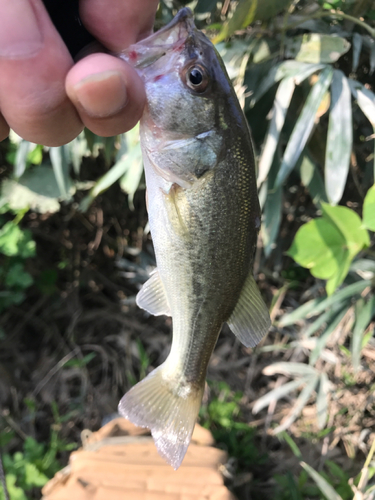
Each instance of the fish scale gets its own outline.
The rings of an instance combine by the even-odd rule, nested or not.
[[[191,11],[185,8],[164,28],[150,37],[132,46],[120,56],[135,67],[145,83],[147,102],[140,124],[140,133],[148,196],[149,223],[155,251],[157,269],[137,295],[137,304],[152,314],[167,314],[172,316],[173,336],[171,350],[167,360],[126,393],[119,405],[119,412],[137,425],[150,428],[158,451],[175,469],[179,467],[187,450],[202,400],[208,363],[223,324],[227,322],[231,329],[246,346],[254,346],[268,331],[270,324],[269,314],[252,275],[253,260],[260,223],[260,210],[256,186],[254,154],[248,126],[220,57],[211,43],[194,25]]]

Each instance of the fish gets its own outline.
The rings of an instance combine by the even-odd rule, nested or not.
[[[183,7],[169,24],[147,38],[127,48],[120,56],[135,68],[145,84],[146,104],[140,123],[140,139],[147,187],[149,225],[154,247],[157,267],[136,297],[137,305],[153,315],[168,315],[172,317],[173,331],[171,350],[166,360],[127,392],[119,402],[119,413],[138,426],[150,428],[158,453],[175,469],[180,466],[188,448],[202,401],[208,364],[224,322],[245,346],[254,347],[270,329],[270,316],[253,276],[252,267],[261,218],[256,183],[255,159],[249,128],[220,56],[208,38],[196,28],[191,10]]]

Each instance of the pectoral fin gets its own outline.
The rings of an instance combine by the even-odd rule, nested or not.
[[[238,302],[232,314],[227,322],[231,330],[246,347],[254,347],[262,338],[267,332],[271,326],[271,322],[268,310],[262,298],[254,278],[250,273],[244,285]]]
[[[170,308],[167,299],[163,285],[160,278],[158,270],[156,269],[147,282],[146,281],[136,298],[136,302],[139,307],[156,316],[163,315],[171,316]]]

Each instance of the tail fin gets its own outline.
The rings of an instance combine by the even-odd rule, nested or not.
[[[198,389],[185,385],[179,388],[177,382],[173,384],[171,379],[163,377],[163,365],[161,365],[124,395],[119,404],[119,413],[136,425],[150,429],[158,452],[175,470],[180,466],[188,448],[200,407],[204,388]]]

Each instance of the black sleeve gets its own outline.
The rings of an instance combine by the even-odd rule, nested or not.
[[[79,15],[78,0],[42,0],[50,16],[52,21],[66,45],[73,58],[81,49],[94,40],[94,38],[85,28],[81,22]]]

